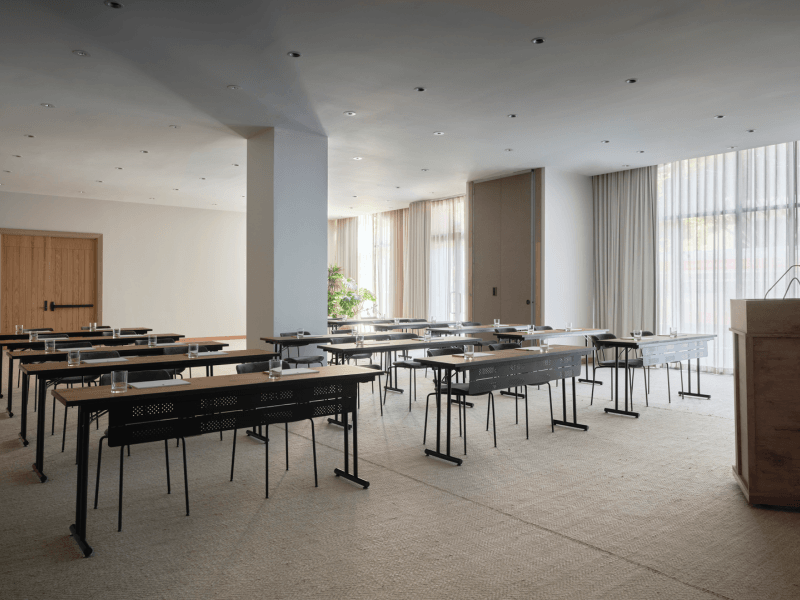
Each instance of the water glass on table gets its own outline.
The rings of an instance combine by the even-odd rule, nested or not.
[[[195,343],[193,344],[189,344],[188,347],[188,358],[197,358],[199,353],[199,344]]]
[[[572,324],[571,322],[567,322],[565,325],[565,331],[569,332],[570,331],[572,330]]]
[[[29,341],[34,342],[34,341],[38,341],[39,334],[35,331],[31,331],[30,333],[29,331]]]
[[[464,355],[465,359],[470,359],[474,358],[474,354],[475,350],[474,349],[474,345],[465,345],[464,348]]]
[[[15,328],[15,333],[19,335],[20,334],[24,333],[24,325],[16,325]]]
[[[633,335],[634,341],[640,341],[642,338],[642,331],[641,329],[637,329],[633,331]]]
[[[127,391],[127,387],[128,371],[112,371],[111,376],[111,393],[123,393]]]
[[[121,329],[119,328],[112,328],[112,337],[115,338],[119,338],[121,334]]]
[[[80,350],[68,350],[67,363],[68,367],[74,366],[78,366],[80,363]]]
[[[269,379],[273,380],[280,379],[282,372],[282,360],[278,359],[269,360]]]
[[[359,347],[363,347],[364,345],[364,339],[365,339],[364,335],[356,335],[355,338],[356,346]]]
[[[55,352],[55,340],[53,339],[47,339],[49,340],[45,340],[44,344],[45,350],[46,353],[50,353]]]
[[[669,332],[669,337],[672,338],[677,338],[678,333],[676,327],[670,327]]]
[[[155,335],[148,335],[148,347],[156,347],[158,342],[157,341],[157,336]]]
[[[500,319],[493,319],[494,327],[499,327],[500,325]]]
[[[93,332],[97,330],[97,323],[95,322],[90,322],[89,325],[89,331],[91,331]]]
[[[542,338],[540,341],[540,348],[541,346],[543,352],[548,352],[549,348],[549,338]]]
[[[304,334],[304,332],[302,329],[297,331],[296,336],[297,339],[302,339]]]

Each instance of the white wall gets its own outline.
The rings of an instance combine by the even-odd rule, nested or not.
[[[0,227],[7,228],[92,233],[103,233],[103,322],[108,325],[153,327],[156,332],[173,332],[192,337],[244,335],[246,330],[245,309],[246,279],[246,217],[245,213],[170,207],[155,205],[0,192]]]
[[[592,327],[593,272],[593,206],[591,177],[549,168],[544,169],[543,193],[544,197],[544,323],[555,328],[563,328],[568,320],[575,327]],[[581,338],[566,338],[563,343],[583,345],[585,340]]]

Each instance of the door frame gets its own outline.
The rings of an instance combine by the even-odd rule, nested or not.
[[[97,233],[66,232],[60,231],[33,230],[21,229],[0,228],[0,242],[3,235],[33,236],[60,237],[67,238],[92,239],[96,240],[96,261],[97,283],[96,295],[97,301],[97,308],[96,315],[97,323],[103,324],[103,234]],[[2,307],[2,290],[0,287],[0,310]],[[0,270],[2,267],[2,258],[0,255]],[[2,251],[2,243],[0,244],[0,254]]]

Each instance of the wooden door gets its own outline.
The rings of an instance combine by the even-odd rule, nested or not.
[[[50,327],[57,331],[75,329],[97,319],[98,310],[97,293],[97,239],[92,239],[39,235],[18,235],[3,233],[0,245],[0,295],[0,330],[4,332],[13,331],[15,325],[22,324],[28,327]],[[58,308],[66,305],[93,305],[85,308]]]

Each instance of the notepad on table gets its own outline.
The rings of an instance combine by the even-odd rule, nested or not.
[[[127,361],[127,358],[121,357],[115,357],[113,358],[86,359],[81,361],[82,363],[89,364],[94,364],[107,363],[114,362]]]
[[[487,356],[491,356],[494,354],[490,353],[478,352],[474,352],[474,353],[471,358],[478,357]],[[455,354],[451,356],[461,357],[465,357],[465,355],[463,354]]]
[[[198,356],[209,356],[222,355],[226,355],[229,353],[225,351],[206,351],[204,352],[198,352]]]
[[[127,384],[131,387],[137,389],[141,389],[163,387],[167,387],[185,385],[190,385],[191,381],[170,379],[171,380],[165,380],[142,382],[133,383]]]
[[[292,375],[318,373],[318,371],[316,370],[305,368],[299,368],[295,369],[283,369],[281,377]],[[269,372],[265,370],[264,374],[269,374]]]
[[[535,346],[530,346],[532,347],[525,347],[515,348],[515,350],[526,351],[530,351],[541,352],[543,348]]]

